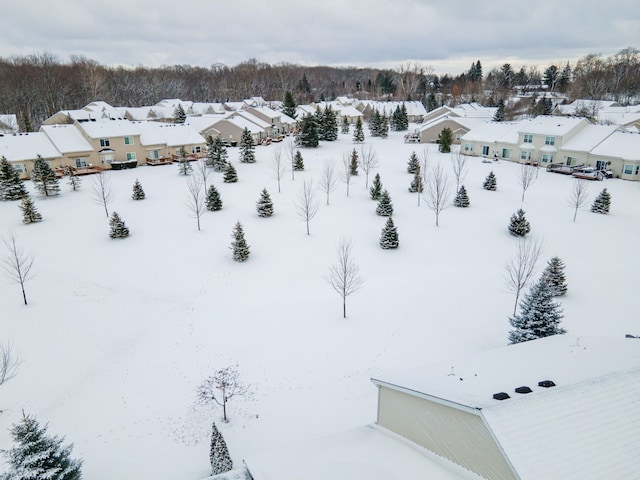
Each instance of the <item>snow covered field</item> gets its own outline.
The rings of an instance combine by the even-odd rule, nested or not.
[[[342,182],[332,194],[329,207],[318,185],[324,163],[331,160],[341,170],[342,156],[354,147],[351,133],[315,149],[302,149],[306,171],[285,174],[280,194],[270,163],[277,145],[256,148],[257,164],[238,164],[238,149],[228,150],[240,178],[237,184],[224,184],[220,173],[210,175],[225,202],[222,211],[204,213],[200,232],[187,207],[187,178],[179,175],[177,166],[140,167],[109,174],[114,197],[110,210],[119,212],[132,233],[128,239],[110,240],[104,210],[91,199],[92,177],[84,177],[80,191],[72,193],[63,181],[60,195],[51,199],[32,194],[44,222],[23,226],[17,202],[0,202],[0,236],[14,235],[20,247],[33,256],[35,277],[26,284],[30,304],[24,307],[18,286],[3,281],[0,290],[0,341],[11,341],[23,360],[18,376],[0,388],[0,449],[11,446],[7,428],[20,417],[23,409],[75,444],[74,456],[84,459],[84,478],[99,480],[146,478],[157,480],[198,480],[208,476],[210,421],[222,412],[195,405],[195,390],[202,380],[221,368],[237,363],[244,381],[252,385],[252,398],[231,400],[229,424],[218,423],[234,461],[376,421],[376,391],[369,377],[506,344],[514,298],[503,281],[504,265],[515,252],[517,240],[506,231],[509,218],[521,205],[520,166],[509,162],[482,163],[479,158],[468,158],[465,182],[472,206],[445,209],[436,228],[434,214],[407,189],[413,177],[405,172],[411,151],[421,156],[428,146],[403,143],[402,133],[391,133],[388,139],[366,139],[377,153],[382,184],[391,194],[400,241],[399,250],[382,250],[377,243],[386,218],[377,216],[362,173],[352,179],[349,198]],[[640,333],[637,321],[637,283],[640,261],[633,248],[640,232],[639,184],[613,179],[589,184],[589,204],[579,211],[576,223],[567,200],[574,180],[542,170],[521,204],[532,227],[531,235],[546,245],[537,272],[556,254],[565,262],[569,292],[561,298],[568,335],[621,336]],[[353,240],[353,255],[365,282],[361,290],[347,300],[347,319],[343,319],[341,300],[323,278],[336,260],[336,247],[342,236]],[[309,236],[295,209],[304,179],[314,181],[318,212],[311,222]],[[238,264],[231,259],[230,235],[236,221],[242,222],[252,254],[247,262]],[[613,197],[609,216],[588,212],[592,199],[605,186]],[[273,218],[259,218],[254,205],[265,186],[276,205]],[[429,164],[443,163],[453,186],[450,156],[430,145]],[[139,178],[148,198],[137,202],[130,198],[134,179]],[[491,169],[497,175],[498,191],[482,190],[482,182]]]

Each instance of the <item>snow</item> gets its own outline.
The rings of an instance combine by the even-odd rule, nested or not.
[[[605,186],[613,197],[610,215],[590,214],[587,204],[572,223],[573,211],[566,200],[573,187],[571,178],[542,171],[520,205],[519,165],[502,161],[484,165],[479,158],[468,158],[465,184],[472,206],[445,209],[436,228],[434,214],[407,189],[413,177],[406,173],[406,162],[414,148],[420,156],[428,150],[429,164],[450,164],[450,155],[439,154],[435,146],[403,144],[404,132],[391,132],[388,139],[366,139],[378,154],[380,176],[391,195],[401,246],[396,250],[382,250],[377,243],[387,218],[377,216],[362,174],[351,178],[350,197],[341,183],[327,205],[322,192],[315,190],[320,209],[311,221],[309,237],[295,207],[303,180],[313,180],[317,187],[324,162],[334,161],[338,169],[343,153],[353,150],[352,132],[316,149],[302,149],[306,171],[285,176],[280,194],[270,163],[277,146],[256,147],[257,164],[238,164],[238,148],[229,151],[241,181],[226,185],[217,172],[210,177],[224,200],[223,210],[204,214],[200,232],[185,205],[188,181],[175,166],[141,167],[109,174],[114,196],[109,212],[117,211],[132,233],[127,239],[109,239],[108,218],[91,197],[92,177],[84,177],[80,192],[71,192],[63,182],[61,195],[49,199],[32,194],[44,221],[23,226],[17,202],[0,202],[0,236],[15,235],[19,245],[33,256],[35,277],[26,284],[30,305],[22,306],[19,286],[7,283],[0,290],[0,341],[11,341],[23,360],[17,377],[0,387],[0,448],[9,447],[8,428],[25,412],[50,425],[49,431],[75,443],[73,454],[84,460],[84,477],[99,480],[142,478],[200,480],[209,475],[210,421],[221,417],[221,411],[195,405],[196,386],[218,369],[237,363],[243,380],[252,385],[253,396],[230,402],[230,423],[218,423],[236,465],[249,458],[375,422],[377,396],[370,377],[506,345],[513,300],[503,280],[504,264],[515,253],[516,241],[506,230],[510,215],[522,206],[532,227],[532,235],[546,245],[537,273],[553,255],[565,262],[569,293],[560,299],[565,315],[562,325],[573,336],[618,337],[637,333],[637,275],[640,259],[628,246],[640,231],[638,184],[613,178],[590,188],[592,198]],[[337,258],[336,247],[343,236],[353,240],[353,256],[365,281],[361,290],[347,299],[347,319],[343,319],[341,300],[323,278]],[[245,263],[233,262],[229,247],[235,222],[242,222],[252,255]],[[254,205],[266,186],[276,207],[274,217],[259,218]],[[491,169],[497,176],[498,191],[484,191],[481,184]],[[135,178],[140,179],[147,199],[135,202],[130,197]]]
[[[91,145],[81,133],[75,125],[43,125],[41,129],[60,152],[64,154],[80,152],[90,152],[94,149]]]

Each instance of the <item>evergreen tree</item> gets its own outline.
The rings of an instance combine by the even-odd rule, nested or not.
[[[58,180],[53,170],[50,166],[48,162],[38,155],[34,163],[33,169],[31,173],[31,178],[36,188],[42,195],[49,196],[58,194],[60,189]]]
[[[205,202],[206,208],[210,211],[217,211],[222,209],[223,202],[218,191],[213,184],[208,189]]]
[[[390,196],[387,190],[384,190],[381,194],[379,198],[378,203],[376,210],[377,215],[382,216],[391,216],[393,213],[393,206],[391,201]]]
[[[378,137],[381,135],[382,123],[382,116],[376,108],[372,113],[369,122],[369,132],[372,137]]]
[[[413,174],[420,173],[420,169],[421,169],[419,160],[417,155],[415,151],[414,150],[411,154],[407,164],[407,173]]]
[[[135,200],[144,200],[145,198],[145,193],[138,179],[136,179],[133,185],[132,190],[132,199]]]
[[[13,165],[12,166],[4,156],[0,160],[0,200],[17,200],[22,198],[28,194],[23,182],[20,178],[20,174]]]
[[[62,170],[64,176],[68,177],[68,183],[72,190],[76,192],[79,188],[81,183],[81,178],[77,174],[77,168],[70,166],[64,166]]]
[[[355,123],[353,142],[356,143],[363,143],[365,138],[363,128],[361,117],[357,117],[356,124]]]
[[[547,282],[550,288],[553,296],[561,296],[566,294],[567,288],[564,272],[565,265],[560,258],[556,256],[550,259],[542,275],[542,276]]]
[[[231,162],[227,162],[224,171],[223,178],[223,182],[226,183],[234,183],[238,181],[238,176],[235,168]]]
[[[427,111],[430,112],[436,109],[437,107],[437,103],[435,95],[432,91],[427,98],[426,107]]]
[[[342,121],[341,126],[341,133],[344,134],[348,134],[350,130],[350,127],[349,122],[347,117],[345,116]]]
[[[304,170],[304,166],[303,157],[300,151],[298,150],[297,150],[294,157],[293,166],[293,170],[298,171],[302,171]]]
[[[410,193],[422,193],[424,189],[424,184],[420,171],[417,171],[414,175],[414,176],[410,185],[409,190]]]
[[[526,219],[524,210],[518,209],[516,213],[511,216],[510,221],[508,228],[509,231],[512,236],[518,236],[522,237],[526,235],[530,232],[530,224]]]
[[[373,181],[369,191],[370,193],[370,198],[373,200],[379,200],[382,193],[382,185],[381,181],[380,176],[377,172],[376,174]]]
[[[501,98],[498,102],[497,109],[494,115],[493,120],[493,121],[498,122],[503,122],[505,119],[505,113],[504,111],[505,107],[503,99]]]
[[[230,471],[233,467],[233,463],[228,450],[225,440],[214,422],[212,425],[212,431],[210,449],[210,462],[212,469],[212,475],[218,475]]]
[[[179,173],[182,175],[189,175],[193,170],[192,166],[183,147],[181,147],[179,151],[179,158],[178,163]]]
[[[359,164],[358,159],[358,154],[355,148],[354,148],[350,156],[350,175],[355,176],[359,175],[358,174],[358,168]]]
[[[454,206],[459,207],[468,207],[470,204],[470,200],[469,200],[467,192],[463,184],[458,191],[454,199],[453,204]]]
[[[82,461],[71,458],[72,444],[63,445],[64,438],[47,435],[47,425],[41,427],[36,418],[23,414],[21,421],[11,427],[10,434],[15,446],[6,452],[10,470],[0,478],[8,480],[79,480],[83,477],[81,471]]]
[[[112,238],[126,238],[129,234],[129,230],[126,226],[125,223],[114,210],[109,220],[110,227],[110,231],[109,236]]]
[[[255,149],[252,136],[249,130],[245,127],[241,136],[240,143],[240,163],[256,163],[255,153]]]
[[[453,135],[451,129],[445,126],[438,136],[437,142],[439,146],[439,151],[442,153],[451,153],[451,146],[453,142]]]
[[[215,152],[214,139],[212,135],[208,135],[206,139],[206,164],[209,168],[214,166]]]
[[[174,121],[174,123],[180,124],[184,124],[186,120],[186,114],[181,104],[178,104],[174,111],[173,117]]]
[[[42,216],[37,210],[34,204],[29,195],[25,195],[22,199],[19,207],[22,212],[23,218],[23,223],[28,224],[38,222],[42,220]]]
[[[389,122],[387,117],[383,115],[381,117],[381,122],[379,130],[379,136],[382,138],[386,138],[388,137],[389,127]]]
[[[509,322],[514,329],[509,332],[508,339],[513,344],[559,334],[566,333],[565,329],[561,328],[559,325],[563,317],[559,304],[553,300],[553,292],[545,278],[541,278],[531,289],[525,296],[520,303],[520,314],[514,316],[509,318]]]
[[[269,217],[273,215],[274,211],[273,203],[267,190],[264,188],[261,193],[260,197],[256,204],[256,208],[259,216],[264,218],[265,217]]]
[[[483,188],[486,190],[492,191],[496,191],[497,187],[497,182],[495,174],[491,171],[483,183]]]
[[[591,211],[595,213],[608,214],[610,210],[611,197],[606,188],[605,187],[598,195],[594,201],[591,207]]]
[[[337,140],[338,136],[338,129],[337,118],[335,113],[330,105],[327,105],[322,115],[322,123],[323,127],[322,129],[323,135],[321,139],[327,141],[333,141]]]
[[[318,127],[315,120],[313,116],[309,115],[305,115],[301,121],[300,132],[297,142],[300,146],[312,148],[318,147],[319,143],[319,138]]]
[[[226,146],[220,137],[215,137],[209,136],[207,140],[207,158],[206,162],[207,166],[212,167],[217,172],[223,172],[229,158]]]
[[[283,102],[282,111],[283,113],[293,119],[295,119],[297,115],[296,110],[296,104],[293,96],[290,91],[286,91]]]
[[[398,248],[399,244],[399,238],[396,225],[395,226],[391,216],[390,216],[387,221],[382,231],[379,243],[382,249],[393,249]]]
[[[232,233],[233,241],[230,248],[232,249],[233,253],[233,259],[239,262],[243,262],[247,260],[250,254],[249,246],[246,242],[244,235],[243,227],[240,222],[237,222]]]

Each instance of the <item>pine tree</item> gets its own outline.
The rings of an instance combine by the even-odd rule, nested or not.
[[[503,99],[500,99],[498,102],[497,109],[494,115],[493,120],[493,121],[498,122],[503,122],[505,119],[505,107]]]
[[[376,210],[377,215],[382,216],[391,216],[393,213],[393,206],[391,201],[390,196],[387,190],[384,190],[380,196]]]
[[[382,231],[379,243],[382,249],[393,249],[398,248],[399,244],[399,238],[396,225],[395,226],[391,216],[390,216],[387,221]]]
[[[348,134],[350,130],[350,127],[349,122],[347,116],[344,116],[341,125],[341,133],[344,134]]]
[[[206,164],[209,168],[214,166],[215,152],[214,139],[212,135],[208,135],[206,139]]]
[[[349,164],[350,175],[355,176],[359,175],[358,174],[358,168],[359,164],[358,159],[358,154],[355,148],[354,148],[350,156],[350,166]]]
[[[217,172],[222,172],[227,164],[228,158],[228,153],[225,145],[220,137],[215,137],[209,136],[207,142],[207,166],[212,167]]]
[[[227,162],[224,170],[223,181],[225,183],[234,183],[238,181],[238,177],[237,172],[235,168],[231,162]]]
[[[409,188],[409,192],[412,193],[422,193],[424,189],[424,183],[421,175],[419,171],[415,173]]]
[[[252,136],[249,130],[245,127],[241,136],[240,143],[240,163],[256,163],[255,153],[255,149]]]
[[[382,115],[381,120],[379,131],[379,136],[382,138],[386,138],[388,137],[389,127],[389,123],[388,118],[384,115]]]
[[[508,224],[508,229],[511,235],[523,237],[529,233],[531,229],[529,223],[526,219],[524,210],[518,209],[516,213],[511,216],[509,226]]]
[[[427,111],[430,112],[436,109],[437,107],[437,103],[435,95],[432,91],[427,98],[426,107]]]
[[[377,172],[376,174],[373,181],[369,191],[370,193],[370,198],[373,200],[379,200],[382,193],[382,185],[381,181],[380,176]]]
[[[174,122],[180,124],[184,124],[186,120],[186,114],[181,104],[178,104],[174,111]]]
[[[379,137],[382,124],[382,117],[379,111],[376,108],[371,114],[369,121],[369,130],[370,136],[375,137]]]
[[[300,123],[300,132],[296,142],[303,147],[316,148],[319,144],[319,136],[318,127],[315,120],[313,116],[307,115],[303,117]]]
[[[508,338],[511,343],[518,343],[559,334],[566,333],[565,329],[561,328],[559,325],[563,317],[559,304],[553,300],[553,292],[545,278],[541,278],[524,297],[520,304],[520,314],[514,316],[509,318],[509,322],[514,329],[509,332]]]
[[[62,169],[64,176],[68,177],[68,184],[74,192],[79,189],[81,182],[81,178],[77,174],[77,168],[70,166],[64,166]]]
[[[548,283],[553,296],[561,296],[566,294],[567,288],[564,272],[565,265],[560,258],[556,256],[550,259],[545,269],[542,274],[542,276]]]
[[[414,150],[411,154],[407,164],[407,173],[413,174],[420,173],[420,163],[417,155],[415,151]]]
[[[357,117],[356,124],[355,123],[353,142],[356,143],[363,143],[365,139],[361,117]]]
[[[250,254],[249,246],[246,242],[244,235],[243,227],[240,222],[237,222],[232,233],[233,241],[230,248],[232,249],[233,253],[233,259],[238,262],[243,262],[247,260]]]
[[[470,200],[469,200],[467,192],[463,184],[458,191],[455,197],[453,202],[454,206],[459,207],[468,207],[470,204]]]
[[[189,175],[193,170],[192,166],[183,147],[181,147],[179,151],[179,158],[178,162],[179,172],[182,175]]]
[[[290,91],[286,91],[283,102],[282,112],[286,115],[293,119],[295,119],[297,115],[296,112],[296,106],[293,95]]]
[[[212,469],[212,475],[218,475],[230,471],[233,467],[233,463],[228,450],[225,440],[214,422],[212,425],[212,431],[210,449],[210,462]]]
[[[135,200],[144,200],[145,198],[145,193],[138,179],[136,179],[133,185],[132,190],[132,199]]]
[[[49,196],[58,194],[60,189],[58,180],[53,170],[50,166],[48,162],[43,159],[39,154],[34,163],[33,169],[31,173],[31,180],[33,181],[36,188],[42,195]]]
[[[591,207],[591,211],[595,213],[608,214],[610,210],[611,198],[609,193],[605,187],[598,195],[594,201]]]
[[[260,197],[256,204],[256,208],[259,216],[264,218],[265,217],[269,217],[273,215],[274,211],[273,203],[267,190],[264,188],[261,193]]]
[[[453,135],[451,129],[445,126],[438,136],[437,142],[439,146],[439,151],[442,153],[450,153],[451,149],[451,146],[453,142]]]
[[[483,183],[483,188],[486,190],[492,191],[496,191],[497,187],[497,182],[495,174],[491,171]]]
[[[82,461],[71,458],[72,444],[63,445],[64,438],[47,435],[47,424],[43,428],[36,419],[23,413],[21,421],[11,427],[10,434],[15,445],[9,450],[4,452],[8,458],[9,470],[2,478],[8,480],[79,480],[83,477],[81,471]]]
[[[338,131],[337,118],[335,113],[329,104],[327,105],[322,115],[323,135],[322,139],[326,141],[333,141],[337,140],[338,136]]]
[[[34,203],[31,199],[29,195],[25,195],[22,199],[19,207],[22,212],[23,218],[23,223],[28,224],[38,222],[42,220],[42,216],[37,210]]]
[[[217,211],[222,209],[223,202],[218,191],[213,184],[208,189],[205,203],[206,207],[209,211]]]
[[[20,174],[13,165],[12,166],[4,156],[0,160],[0,200],[17,200],[23,198],[27,193],[26,187],[20,178]]]
[[[304,166],[303,157],[300,151],[298,150],[297,150],[294,157],[293,168],[293,170],[298,171],[302,171],[304,170]]]
[[[109,222],[110,226],[110,231],[109,236],[112,238],[126,238],[129,234],[129,230],[126,226],[125,223],[115,211],[111,215]]]

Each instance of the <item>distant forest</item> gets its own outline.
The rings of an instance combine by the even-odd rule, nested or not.
[[[540,91],[543,84],[548,91],[564,94],[569,99],[581,98],[614,100],[623,105],[637,102],[640,91],[640,50],[629,47],[607,58],[597,54],[588,54],[572,65],[567,62],[556,65],[522,67],[518,72],[508,63],[487,72],[483,70],[481,60],[472,63],[468,71],[459,75],[435,75],[430,67],[417,64],[407,64],[394,69],[384,69],[321,66],[310,67],[284,63],[273,65],[251,59],[232,67],[217,63],[209,68],[185,65],[166,66],[155,68],[141,66],[133,68],[105,66],[84,57],[72,57],[70,62],[62,62],[55,56],[47,53],[0,59],[0,114],[16,114],[21,131],[36,131],[44,120],[60,110],[77,109],[93,101],[104,101],[114,106],[147,106],[167,98],[177,98],[199,102],[217,102],[236,101],[259,95],[267,100],[282,100],[287,91],[292,92],[298,104],[321,100],[331,100],[338,96],[350,96],[362,99],[422,100],[429,110],[443,104],[451,105],[471,100],[487,105],[510,97],[516,91]]]

